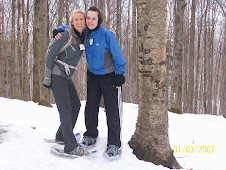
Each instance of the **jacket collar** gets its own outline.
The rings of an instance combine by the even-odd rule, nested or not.
[[[81,42],[84,42],[85,38],[84,32],[82,32],[81,36],[80,33],[74,28],[73,28],[77,37],[81,39]]]
[[[92,35],[95,35],[98,31],[99,33],[100,28],[102,28],[102,26],[98,25],[97,27],[91,30],[87,27],[88,29],[88,33]]]

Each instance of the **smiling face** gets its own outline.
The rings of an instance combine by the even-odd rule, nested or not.
[[[86,21],[87,27],[91,30],[97,27],[98,23],[98,12],[94,11],[88,11],[87,14]]]
[[[82,32],[85,26],[85,15],[82,13],[75,13],[73,16],[72,21],[71,19],[71,24],[79,33],[83,33]]]

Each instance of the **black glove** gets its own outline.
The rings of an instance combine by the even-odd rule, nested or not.
[[[64,32],[64,30],[62,29],[54,29],[53,32],[53,38],[55,38],[55,36],[59,33]]]
[[[116,74],[115,77],[114,81],[114,85],[115,87],[118,86],[118,87],[122,86],[125,82],[125,78],[123,74]]]
[[[48,85],[43,84],[43,86],[49,89],[50,89],[51,86],[46,86]]]
[[[45,75],[43,83],[44,87],[49,88],[50,88],[51,84],[51,73],[50,68],[49,70],[46,66],[45,71]]]

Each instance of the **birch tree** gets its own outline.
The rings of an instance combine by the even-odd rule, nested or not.
[[[167,101],[166,92],[167,94],[166,79],[166,16],[167,12],[166,8],[167,4],[167,0],[137,0],[138,14],[138,72],[139,88],[139,112],[136,126],[136,130],[129,143],[130,146],[133,150],[133,152],[139,159],[152,162],[155,164],[171,168],[180,168],[180,166],[173,155],[173,151],[170,147],[168,135],[168,124]]]

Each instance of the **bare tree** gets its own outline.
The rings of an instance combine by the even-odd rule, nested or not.
[[[34,23],[35,23],[33,27],[33,54],[34,58],[33,71],[33,95],[32,100],[35,102],[39,102],[40,100],[40,87],[39,76],[40,74],[39,65],[40,67],[39,62],[40,53],[39,48],[40,44],[39,39],[40,28],[39,23],[39,14],[41,9],[41,5],[42,1],[40,0],[35,0],[34,3]]]
[[[43,0],[42,5],[42,9],[39,18],[40,22],[39,23],[39,31],[40,29],[39,37],[40,35],[39,39],[40,43],[41,43],[39,48],[40,52],[39,60],[40,66],[39,65],[40,71],[39,79],[40,87],[40,99],[39,104],[42,105],[47,106],[51,106],[49,100],[49,90],[42,85],[42,83],[44,79],[45,68],[46,52],[48,45],[49,36],[48,35],[49,31],[48,20],[48,0]]]
[[[64,17],[64,12],[65,2],[64,1],[66,0],[59,0],[58,5],[58,25],[57,23],[58,26],[62,25],[63,15]]]
[[[10,93],[10,97],[12,98],[15,98],[15,93],[14,95],[15,89],[14,85],[15,83],[15,6],[16,0],[12,0],[12,20],[11,41],[11,48],[9,60],[9,73],[10,91],[9,89]]]
[[[50,106],[49,102],[48,91],[42,84],[43,80],[44,80],[45,58],[45,54],[47,46],[48,38],[48,27],[47,22],[48,24],[47,17],[48,19],[47,2],[49,1],[43,0],[35,0],[34,17],[33,35],[34,60],[33,71],[33,101],[38,102],[42,105]]]
[[[184,31],[183,33],[184,17],[184,13],[185,7],[186,5],[185,0],[175,0],[175,6],[174,11],[175,15],[174,22],[174,47],[173,54],[174,52],[173,69],[172,87],[172,91],[171,98],[172,96],[171,103],[172,101],[170,110],[177,113],[182,113],[182,69],[183,49],[183,37]]]
[[[200,66],[201,60],[201,40],[203,24],[202,25],[203,21],[203,7],[202,9],[203,4],[202,3],[198,3],[200,4],[200,9],[201,9],[198,20],[198,29],[197,34],[198,38],[197,43],[197,55],[196,62],[195,66],[196,66],[195,72],[196,78],[195,76],[196,81],[195,84],[195,88],[194,105],[194,113],[199,113],[199,109],[200,109],[199,105],[200,101],[199,94],[199,88],[201,83],[200,82],[200,75],[202,70]]]
[[[173,151],[170,147],[168,135],[168,124],[167,101],[166,92],[167,94],[166,79],[166,13],[167,0],[159,0],[158,2],[154,0],[149,1],[143,0],[137,0],[138,10],[138,67],[139,75],[138,73],[139,85],[139,111],[135,134],[134,134],[129,142],[129,144],[133,149],[134,154],[140,159],[152,162],[158,165],[160,164],[170,168],[180,168],[180,166],[173,155]]]
[[[108,29],[110,29],[110,13],[111,11],[110,0],[107,0],[106,5],[106,12],[107,10],[106,15],[107,16],[106,19],[105,27]]]
[[[129,78],[127,79],[131,79],[130,86],[132,87],[130,91],[130,93],[132,93],[131,97],[132,101],[130,102],[135,103],[139,102],[138,101],[138,83],[137,66],[137,61],[138,56],[137,51],[137,23],[136,25],[137,17],[137,9],[136,0],[132,0],[132,48],[132,52],[130,62],[131,60],[131,73]]]
[[[197,0],[192,0],[191,18],[190,35],[190,44],[189,55],[189,72],[188,89],[187,98],[186,102],[187,102],[186,108],[186,112],[191,113],[193,113],[193,105],[194,87],[194,53],[195,55],[194,50],[195,30],[195,17],[196,5],[195,1]]]
[[[2,3],[4,2],[0,2],[0,66],[1,64],[0,73],[0,95],[3,96],[5,95],[4,83],[5,75],[4,76],[5,68],[5,59],[3,53],[3,40],[4,42],[3,32],[4,26],[3,28],[4,22],[4,9]]]
[[[22,54],[22,50],[21,33],[21,24],[20,26],[21,20],[21,5],[22,5],[20,1],[18,1],[17,6],[18,13],[17,26],[17,61],[18,71],[17,88],[18,86],[17,91],[17,98],[19,99],[23,99],[22,96],[23,98],[22,92],[23,94],[22,88],[23,90],[22,85],[22,75],[23,65]]]
[[[70,16],[69,11],[69,2],[68,1],[70,0],[65,0],[65,4],[66,8],[65,6],[66,10],[65,12],[66,14],[66,25],[70,25],[69,16]]]
[[[120,38],[121,32],[121,0],[117,0],[117,13],[116,14],[117,18],[116,33],[116,38],[118,41],[120,46],[121,46],[121,42]]]

